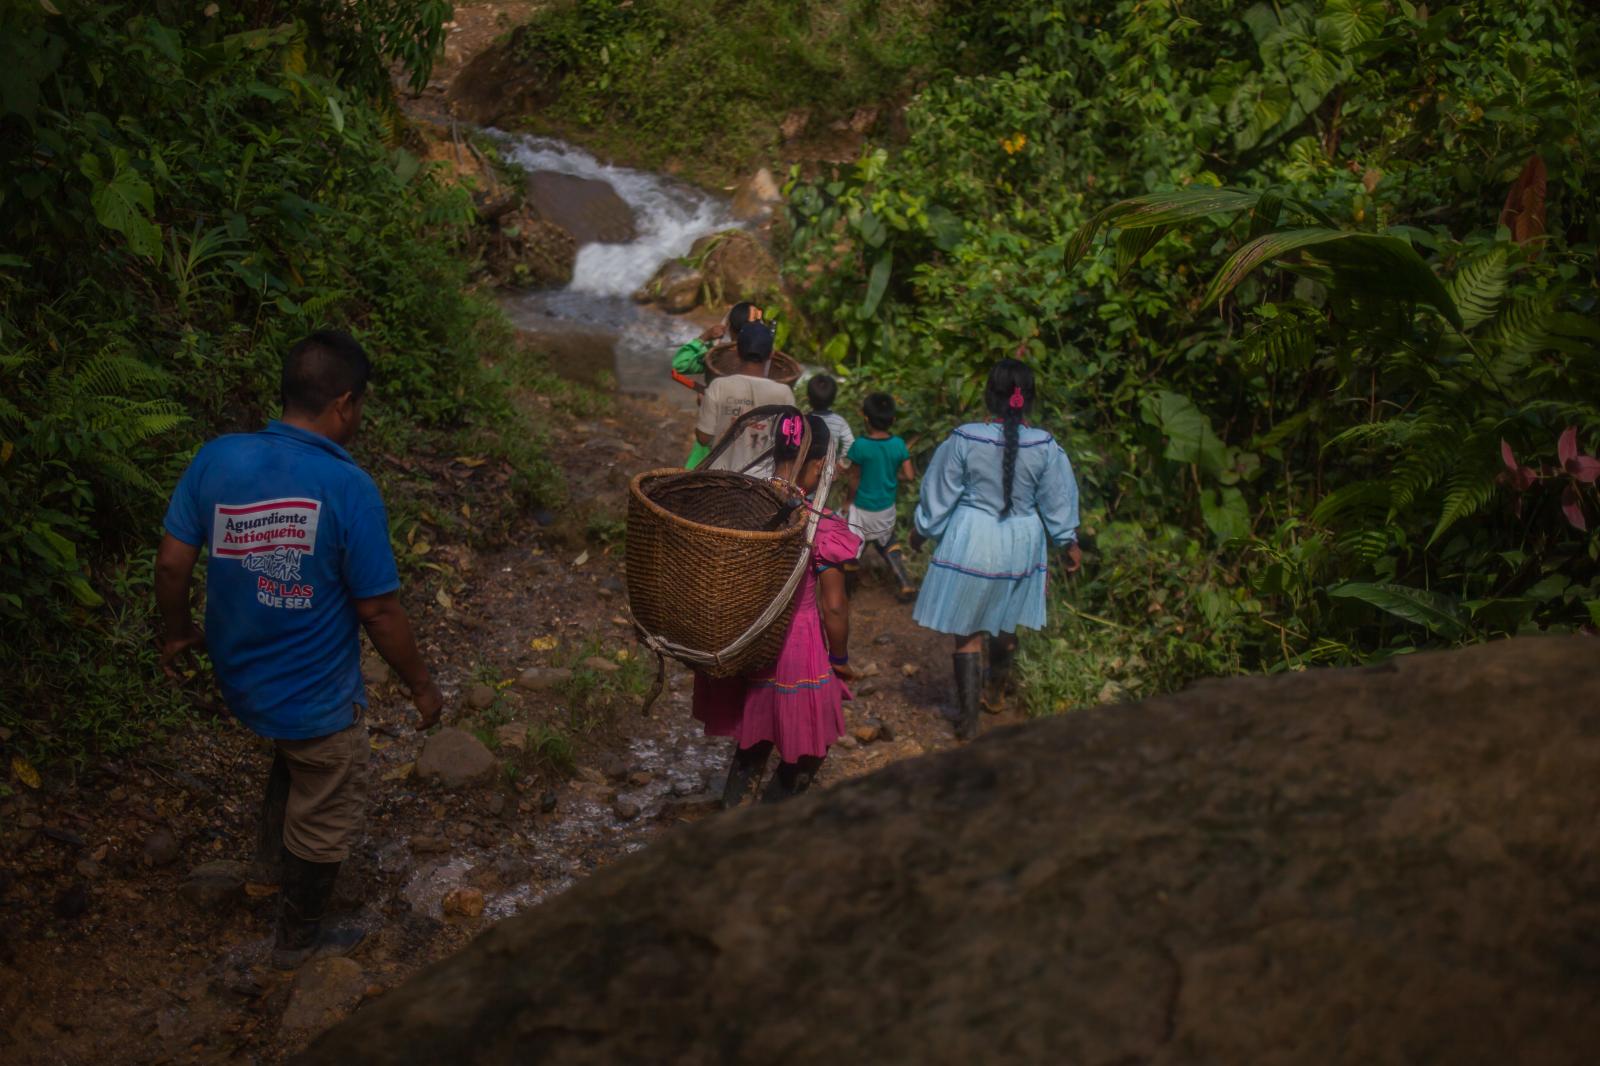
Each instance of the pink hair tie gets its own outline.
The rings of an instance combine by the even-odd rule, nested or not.
[[[803,430],[801,419],[793,415],[784,419],[781,425],[781,430],[791,446],[798,447],[802,440]]]
[[[1009,407],[1013,409],[1022,409],[1025,405],[1025,399],[1021,388],[1017,385],[1014,389],[1009,401]]]

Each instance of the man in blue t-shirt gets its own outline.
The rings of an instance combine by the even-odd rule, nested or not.
[[[362,714],[367,704],[361,672],[360,628],[411,692],[424,730],[438,721],[444,700],[422,659],[398,596],[399,578],[390,544],[385,508],[374,483],[345,450],[360,426],[370,364],[362,347],[346,333],[320,330],[291,348],[281,371],[283,416],[258,433],[223,436],[201,447],[173,494],[157,559],[155,591],[165,626],[160,661],[171,676],[177,656],[204,647],[230,710],[247,728],[274,741],[275,755],[263,807],[261,846],[281,859],[281,889],[273,963],[291,969],[311,956],[344,953],[362,938],[359,928],[324,926],[322,920],[339,869],[364,818],[369,738]],[[207,548],[205,633],[195,626],[189,601],[193,571],[202,547]]]

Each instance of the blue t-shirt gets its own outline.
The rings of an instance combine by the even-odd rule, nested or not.
[[[262,432],[224,436],[203,446],[180,481],[163,522],[168,533],[187,544],[207,547],[206,646],[228,706],[244,725],[265,737],[300,740],[332,734],[352,725],[355,705],[367,705],[360,667],[359,622],[353,601],[393,592],[400,586],[383,504],[375,484],[341,446],[317,434],[273,420]]]
[[[856,437],[846,457],[860,468],[860,477],[854,500],[855,506],[861,511],[881,511],[895,506],[901,465],[911,456],[902,438],[896,435],[886,438]]]

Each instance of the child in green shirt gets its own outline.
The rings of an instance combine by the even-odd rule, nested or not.
[[[851,469],[851,502],[847,511],[847,521],[852,531],[862,538],[863,544],[871,543],[887,564],[898,583],[897,598],[906,603],[916,594],[895,535],[897,511],[896,503],[899,481],[913,481],[916,476],[907,446],[902,438],[890,432],[896,413],[893,396],[879,392],[866,397],[861,408],[868,427],[864,435],[855,439],[848,452]]]

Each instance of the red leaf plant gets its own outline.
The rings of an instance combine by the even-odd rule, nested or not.
[[[1600,478],[1600,458],[1580,453],[1578,449],[1578,432],[1576,426],[1565,429],[1557,441],[1558,468],[1551,471],[1541,471],[1519,464],[1509,443],[1501,440],[1501,455],[1505,469],[1496,480],[1517,494],[1514,506],[1516,514],[1521,515],[1522,496],[1540,480],[1550,478],[1564,478],[1561,496],[1561,509],[1568,523],[1577,530],[1587,531],[1587,523],[1582,504],[1581,486],[1595,484]]]

